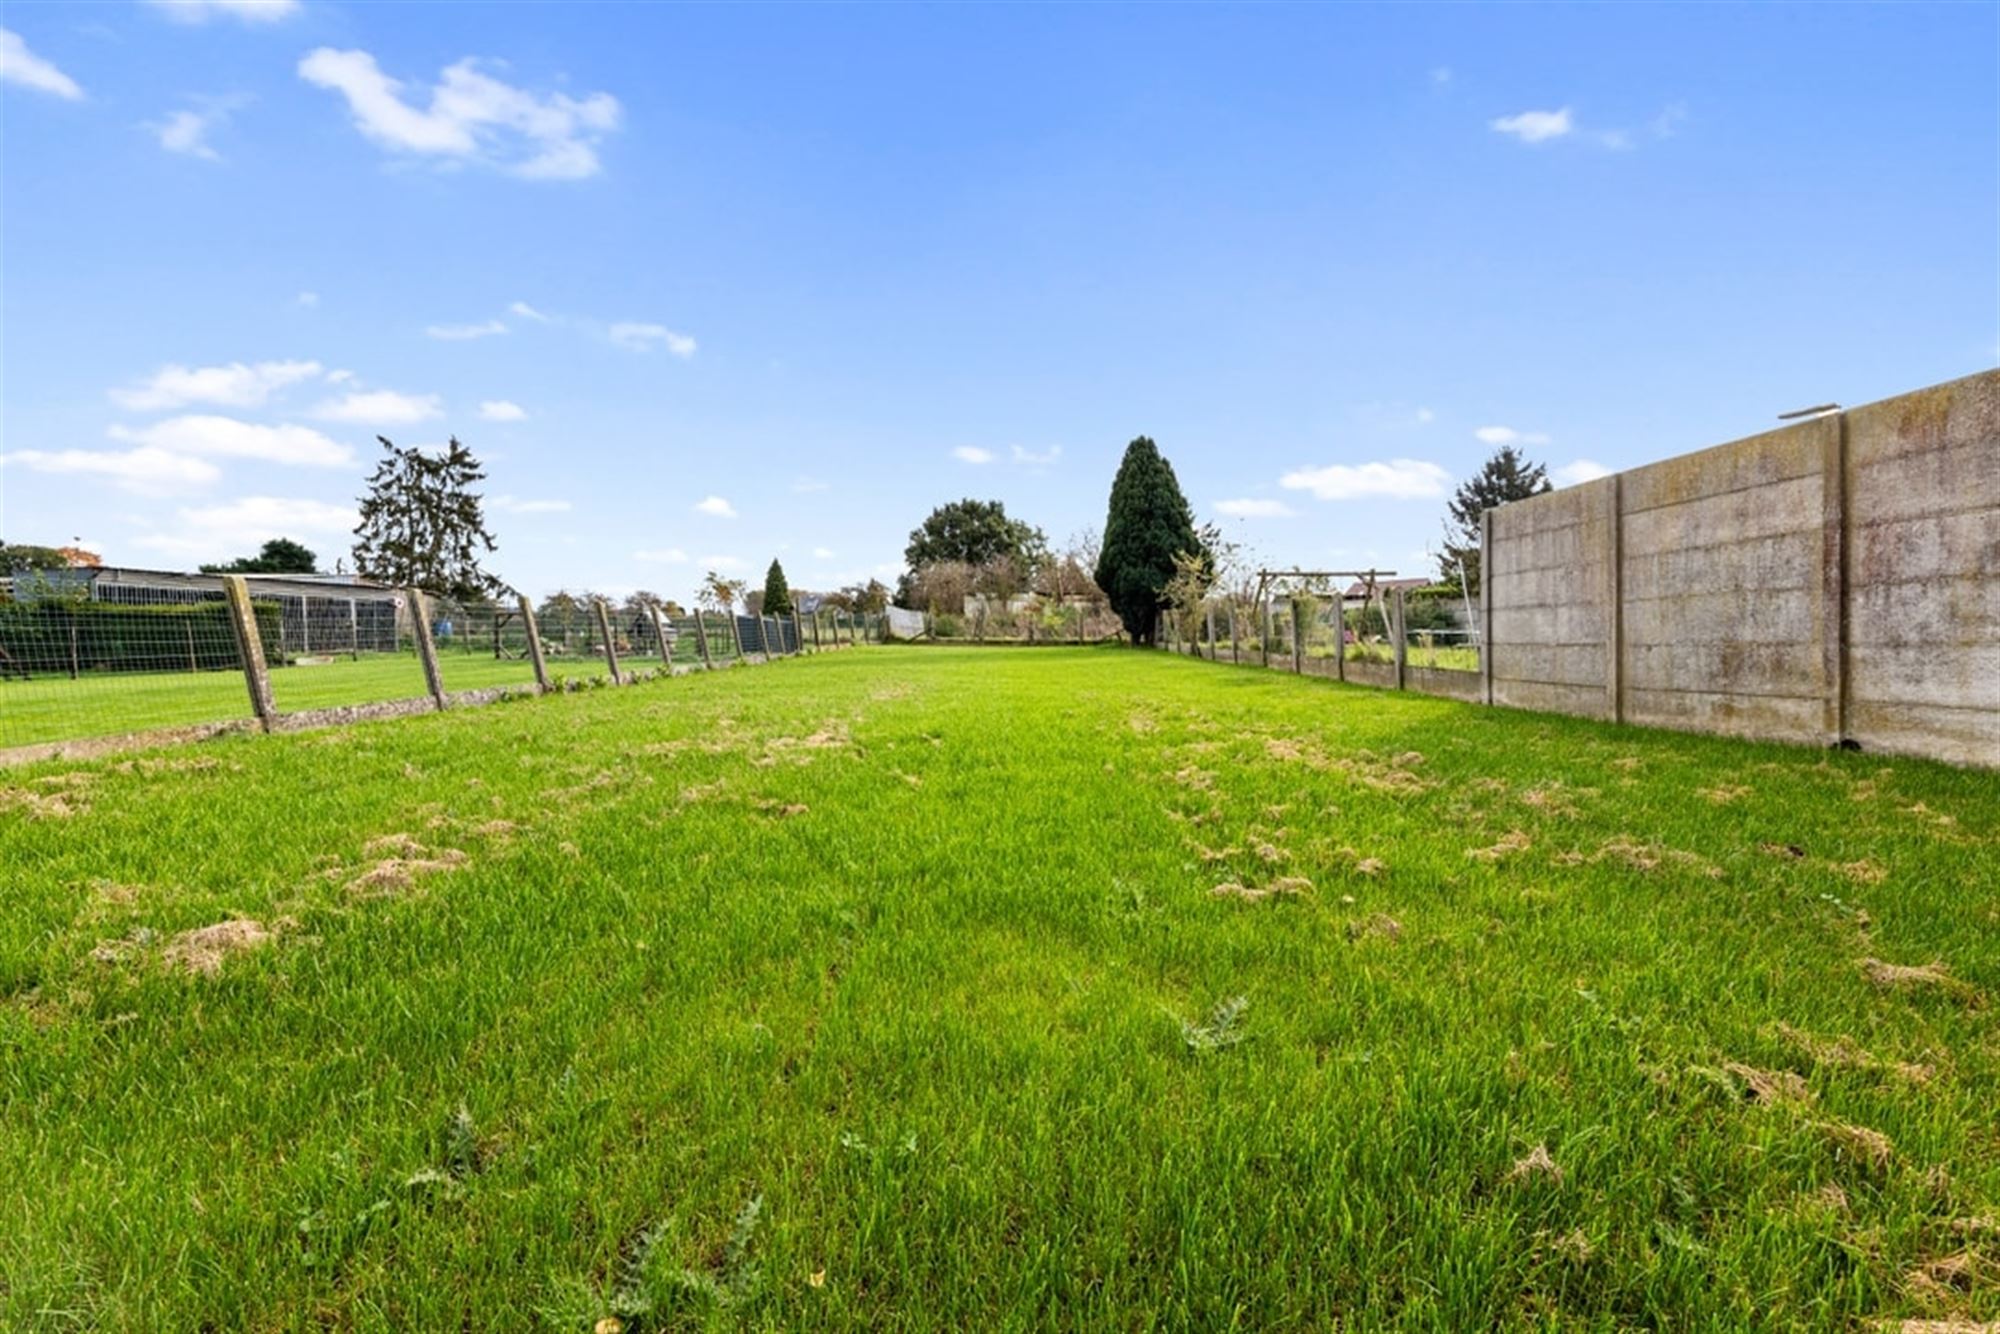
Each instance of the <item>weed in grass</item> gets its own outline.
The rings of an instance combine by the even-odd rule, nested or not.
[[[1249,1006],[1247,997],[1238,995],[1219,1000],[1205,1018],[1199,1022],[1182,1019],[1180,1025],[1183,1042],[1187,1050],[1196,1055],[1205,1055],[1237,1045],[1249,1038],[1243,1022]]]

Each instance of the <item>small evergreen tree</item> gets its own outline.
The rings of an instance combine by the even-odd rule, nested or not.
[[[462,601],[477,601],[504,592],[507,585],[480,568],[480,556],[497,548],[485,525],[480,494],[471,488],[486,476],[472,453],[453,436],[444,453],[432,455],[417,448],[398,448],[388,438],[377,436],[386,453],[369,479],[369,493],[362,498],[353,554],[358,575],[389,585],[411,587]]]
[[[1164,592],[1176,573],[1175,557],[1203,553],[1204,547],[1195,529],[1192,512],[1172,468],[1150,439],[1141,435],[1129,444],[1111,489],[1108,512],[1094,578],[1136,644],[1154,643]]]
[[[1462,567],[1465,593],[1477,598],[1480,588],[1481,520],[1486,509],[1553,490],[1544,466],[1527,460],[1514,446],[1501,446],[1476,475],[1460,485],[1450,503],[1443,550],[1439,557],[1440,583],[1459,588]]]
[[[769,566],[763,591],[762,608],[763,614],[780,617],[791,615],[793,605],[786,577],[778,560],[774,559]]]

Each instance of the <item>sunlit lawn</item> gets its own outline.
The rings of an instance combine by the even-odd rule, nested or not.
[[[1863,1327],[1880,1317],[2000,1318],[2000,882],[2000,776],[1904,760],[1687,737],[1469,706],[1131,650],[877,649],[293,736],[235,737],[131,759],[0,773],[0,1328],[214,1330],[668,1327],[869,1328]]]

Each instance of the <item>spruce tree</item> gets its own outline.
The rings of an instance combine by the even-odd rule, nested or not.
[[[388,585],[415,588],[461,601],[476,601],[505,592],[506,584],[480,568],[480,556],[497,548],[485,524],[479,492],[470,489],[486,476],[474,456],[454,436],[442,454],[429,454],[418,448],[398,448],[388,438],[377,436],[386,453],[369,479],[369,492],[360,500],[360,518],[353,553],[357,574]]]
[[[1486,509],[1553,490],[1544,466],[1528,460],[1510,444],[1497,450],[1478,474],[1461,484],[1450,503],[1443,551],[1439,558],[1440,582],[1458,587],[1463,567],[1466,594],[1478,597],[1480,585],[1481,519]]]
[[[761,614],[782,618],[791,614],[793,607],[786,577],[778,560],[774,559],[769,566],[763,592]]]
[[[1190,507],[1168,462],[1149,438],[1141,436],[1130,443],[1112,486],[1095,579],[1135,643],[1150,644],[1155,640],[1164,591],[1175,574],[1175,556],[1203,552]]]

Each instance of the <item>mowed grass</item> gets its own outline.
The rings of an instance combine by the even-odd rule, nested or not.
[[[880,649],[296,736],[230,739],[135,758],[0,774],[0,1327],[11,1329],[502,1329],[681,1328],[1866,1327],[1877,1318],[2000,1318],[2000,776],[1915,762],[1611,728],[1131,651]]]

